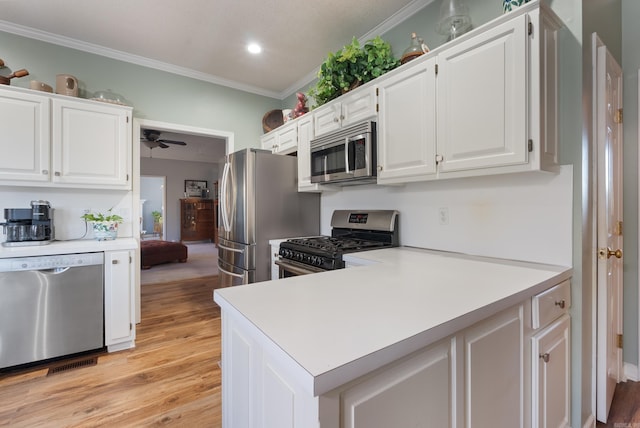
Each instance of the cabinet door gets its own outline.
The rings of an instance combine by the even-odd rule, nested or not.
[[[314,126],[315,136],[317,137],[326,133],[339,129],[341,125],[341,105],[340,101],[335,101],[335,100],[319,108],[313,112]]]
[[[570,315],[565,315],[556,322],[532,338],[532,360],[533,364],[532,383],[532,428],[565,428],[570,427]]]
[[[129,120],[130,110],[122,107],[77,101],[55,99],[53,105],[53,181],[59,183],[109,188],[131,189],[130,171],[131,167],[131,125]]]
[[[7,180],[49,182],[50,136],[50,103],[49,98],[43,96],[0,90],[0,127],[2,134],[0,138],[0,180]]]
[[[464,331],[465,355],[465,422],[464,426],[470,428],[522,427],[524,422],[523,397],[523,382],[524,376],[523,363],[523,308],[519,306],[505,311]]]
[[[341,393],[341,408],[342,420],[340,426],[344,428],[383,428],[399,426],[414,427],[452,427],[455,407],[452,403],[452,386],[454,382],[451,341],[446,341],[430,348],[373,376]]]
[[[528,52],[527,33],[528,15],[522,15],[443,51],[438,57],[439,70],[437,88],[438,119],[437,123],[438,153],[444,157],[440,167],[441,172],[467,170],[527,163],[528,158],[527,125]]]
[[[275,153],[277,141],[276,133],[274,132],[270,132],[272,133],[267,134],[261,138],[261,148],[265,150],[269,150]]]
[[[299,140],[297,156],[298,164],[298,189],[303,190],[312,186],[316,186],[311,184],[310,175],[310,142],[314,137],[313,122],[313,118],[312,114],[308,113],[298,121],[298,138]]]
[[[378,124],[378,183],[382,184],[421,180],[435,177],[436,169],[435,157],[436,137],[435,93],[436,79],[435,68],[436,62],[435,57],[381,82],[379,88],[379,100],[380,108]]]
[[[132,347],[135,336],[135,315],[133,303],[133,274],[132,263],[134,255],[132,251],[113,251],[105,252],[105,270],[104,274],[105,280],[105,344],[108,346],[122,344],[126,344],[125,348]]]
[[[298,131],[297,122],[293,122],[291,123],[287,123],[277,130],[277,147],[275,152],[281,154],[289,154],[297,151],[298,139]]]
[[[372,86],[367,89],[350,94],[343,95],[341,101],[341,114],[340,118],[342,127],[347,126],[364,120],[376,116],[376,107],[377,103],[376,86]]]

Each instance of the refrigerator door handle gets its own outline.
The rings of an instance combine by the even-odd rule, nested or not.
[[[244,253],[244,249],[237,249],[226,246],[220,243],[218,243],[218,247],[224,250],[228,250],[229,251],[243,254]]]
[[[229,271],[225,269],[218,263],[218,269],[225,274],[226,274],[233,277],[243,278],[244,280],[245,274],[237,274]]]
[[[228,216],[228,197],[229,193],[228,188],[228,179],[230,166],[227,161],[224,166],[223,171],[221,187],[221,205],[222,223],[223,229],[228,233],[231,229],[231,228]]]

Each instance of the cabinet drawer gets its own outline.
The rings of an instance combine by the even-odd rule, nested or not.
[[[532,320],[533,328],[537,329],[546,325],[563,314],[568,312],[571,305],[571,298],[570,281],[566,281],[543,292],[537,295],[532,298]]]

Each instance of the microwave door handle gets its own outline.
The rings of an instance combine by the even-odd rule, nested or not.
[[[345,150],[344,148],[345,154],[345,172],[348,174],[352,172],[349,169],[349,141],[350,141],[349,137],[346,137],[345,140]]]

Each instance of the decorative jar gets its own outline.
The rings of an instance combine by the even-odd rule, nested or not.
[[[100,222],[93,222],[93,228],[94,238],[99,241],[112,240],[116,239],[118,230],[118,222],[108,221],[104,221]]]

